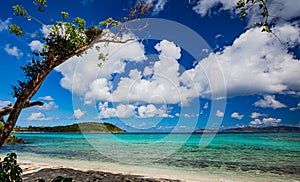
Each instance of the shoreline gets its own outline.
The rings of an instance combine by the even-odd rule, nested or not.
[[[285,180],[270,178],[263,178],[256,176],[238,176],[218,174],[211,174],[203,172],[189,171],[185,171],[176,169],[172,169],[148,167],[108,163],[102,163],[90,161],[75,161],[63,159],[37,159],[33,157],[30,157],[25,160],[20,157],[18,163],[23,170],[23,175],[25,181],[35,181],[36,179],[41,177],[45,179],[53,178],[57,176],[69,177],[73,177],[74,181],[83,181],[88,176],[90,177],[90,181],[103,181],[99,179],[105,178],[105,181],[112,181],[120,179],[132,181],[155,181],[186,182],[248,182],[252,181],[265,182],[274,182],[272,181],[284,182]]]

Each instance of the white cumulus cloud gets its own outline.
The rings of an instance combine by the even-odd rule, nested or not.
[[[296,107],[292,107],[288,110],[293,111],[300,110],[300,102],[299,102]]]
[[[273,22],[278,23],[285,21],[292,20],[297,17],[300,17],[299,9],[300,3],[298,0],[272,0],[271,3],[267,3],[268,11],[270,16],[269,18],[269,22]],[[228,10],[234,13],[238,14],[239,12],[240,11],[236,11],[236,5],[238,0],[200,0],[202,1],[198,1],[197,5],[193,7],[194,11],[202,16],[204,16],[211,13],[212,9],[218,6],[221,8],[218,10]],[[256,22],[257,22],[261,20],[261,11],[259,8],[259,3],[255,6],[253,6],[253,8],[249,13],[249,18],[248,16],[249,24],[253,25],[255,21]]]
[[[53,101],[54,99],[50,96],[44,96],[42,97],[38,97],[38,99],[40,99],[48,101]]]
[[[276,109],[280,108],[284,108],[288,107],[284,104],[276,100],[274,95],[265,95],[264,94],[263,99],[262,99],[254,103],[254,106],[258,107],[267,108],[271,108]]]
[[[74,117],[77,119],[79,119],[83,117],[86,113],[86,111],[81,111],[81,109],[78,109],[74,110]]]
[[[46,121],[54,119],[51,117],[46,117],[46,115],[41,112],[37,112],[35,113],[31,113],[31,115],[26,119],[29,121]]]
[[[38,40],[34,40],[29,44],[31,51],[40,51],[44,48],[42,47],[45,45]]]
[[[166,108],[162,107],[160,108],[156,108],[156,106],[152,104],[147,105],[138,107],[138,117],[141,118],[146,118],[157,117],[155,116],[160,117],[168,117],[169,115],[167,113]]]
[[[24,55],[22,51],[17,48],[17,46],[12,46],[11,48],[10,44],[6,44],[5,48],[4,48],[5,50],[9,55],[17,57],[17,59],[19,59]]]
[[[253,119],[256,119],[260,117],[265,117],[268,115],[256,112],[252,112],[250,117]]]
[[[54,110],[58,108],[58,107],[54,102],[50,102],[48,103],[44,103],[42,107],[41,105],[39,108],[41,110]]]
[[[239,112],[235,112],[233,113],[232,113],[231,117],[234,118],[238,119],[239,120],[240,120],[245,116],[238,113]]]
[[[193,9],[194,11],[202,16],[204,16],[211,12],[211,9],[220,4],[221,4],[221,10],[231,10],[235,7],[238,0],[200,0],[202,1],[198,1],[197,5],[193,7]]]
[[[297,78],[300,73],[300,61],[295,58],[293,54],[288,52],[286,48],[271,34],[263,34],[259,28],[255,28],[248,30],[235,40],[232,45],[219,52],[210,54],[208,57],[199,62],[195,68],[187,71],[183,74],[190,74],[194,81],[194,85],[199,85],[198,89],[204,93],[209,92],[208,85],[212,83],[216,85],[213,91],[217,93],[222,91],[222,87],[218,88],[218,85],[224,85],[224,80],[226,86],[227,96],[230,97],[246,95],[251,95],[261,93],[283,93],[291,90],[296,91],[300,91],[300,80]],[[300,37],[300,28],[288,24],[286,24],[279,27],[288,27],[297,30],[297,36],[291,33],[286,33],[292,40],[289,44],[297,45],[300,41],[295,37]],[[221,79],[217,76],[215,76],[218,71],[222,72],[224,79]],[[210,82],[206,82],[202,79],[206,76],[209,78]],[[273,29],[280,31],[283,29],[277,27]],[[201,70],[205,70],[207,74],[201,74]],[[282,39],[283,42],[288,42],[288,39]]]
[[[224,117],[224,112],[223,112],[219,110],[218,109],[215,115],[218,117]]]
[[[198,63],[194,68],[187,70],[181,70],[178,61],[181,57],[181,51],[180,47],[172,42],[165,40],[160,41],[154,47],[159,53],[157,60],[149,63],[145,54],[144,46],[139,42],[134,41],[129,44],[122,45],[110,44],[107,51],[111,54],[108,60],[104,64],[102,68],[96,66],[98,62],[97,58],[98,52],[95,50],[89,50],[87,55],[84,55],[81,59],[77,58],[73,58],[62,65],[56,70],[62,73],[63,77],[60,84],[66,89],[71,90],[87,104],[93,103],[93,101],[100,102],[125,103],[133,104],[137,103],[144,104],[178,104],[182,106],[188,105],[191,100],[200,97],[210,97],[210,95],[216,95],[220,98],[224,97],[224,85],[226,85],[227,96],[230,97],[259,94],[271,95],[277,93],[284,93],[292,91],[296,92],[300,91],[300,83],[298,76],[300,73],[300,61],[295,58],[293,54],[289,53],[287,47],[284,46],[271,34],[262,33],[259,28],[253,28],[248,30],[235,40],[231,46],[227,46],[220,52],[212,53]],[[299,44],[300,28],[292,24],[284,24],[274,27],[273,30],[283,34],[282,42],[291,47]],[[108,108],[103,113],[108,112],[115,113],[114,109]],[[147,64],[142,68],[139,64]]]
[[[135,111],[136,106],[128,104],[124,105],[125,104],[120,104],[115,108],[108,107],[108,102],[103,102],[105,103],[99,103],[98,107],[100,111],[98,117],[102,119],[107,118],[117,118],[115,117],[122,118],[130,118],[135,116]]]
[[[264,118],[261,120],[256,118],[256,119],[250,122],[250,125],[276,125],[281,122],[282,122],[282,119],[278,118],[279,119],[275,118],[273,118],[269,117],[271,118]]]

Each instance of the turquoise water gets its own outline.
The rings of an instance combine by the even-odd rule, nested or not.
[[[194,134],[190,135],[186,134],[95,134],[64,133],[19,133],[15,136],[22,138],[29,144],[20,144],[12,146],[6,146],[1,149],[1,153],[6,153],[12,151],[36,155],[42,157],[59,158],[86,161],[93,161],[139,165],[160,166],[167,168],[175,168],[187,171],[204,171],[210,173],[235,174],[257,176],[269,176],[284,179],[289,179],[300,180],[300,134],[226,134],[208,135]],[[201,145],[201,140],[204,141],[205,137],[213,140],[206,146]]]

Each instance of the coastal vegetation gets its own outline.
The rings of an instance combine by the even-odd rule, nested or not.
[[[25,141],[21,139],[14,136],[15,135],[10,134],[6,140],[5,139],[4,145],[13,145],[19,143],[25,143]],[[16,132],[17,132],[21,129],[19,127],[15,127],[13,131]],[[0,124],[0,128],[1,130],[4,126],[4,124]]]
[[[19,132],[79,132],[98,133],[123,133],[127,132],[123,130],[112,124],[108,123],[102,123],[90,122],[86,122],[88,123],[83,123],[75,124],[64,126],[44,127],[36,127],[30,126],[26,128],[20,128]]]
[[[21,176],[22,172],[22,170],[17,163],[17,155],[14,153],[9,153],[5,158],[4,156],[3,162],[1,159],[0,164],[0,181],[3,182],[21,182],[22,180]]]

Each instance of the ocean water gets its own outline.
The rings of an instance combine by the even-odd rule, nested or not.
[[[207,134],[204,135],[200,134],[91,134],[69,133],[18,133],[14,135],[28,142],[27,144],[21,144],[3,147],[0,152],[2,154],[14,151],[19,154],[23,154],[30,155],[42,158],[44,157],[77,161],[92,161],[139,166],[148,166],[175,169],[182,171],[205,172],[209,174],[238,175],[256,177],[267,177],[275,179],[300,181],[300,134],[219,134],[215,135]]]

